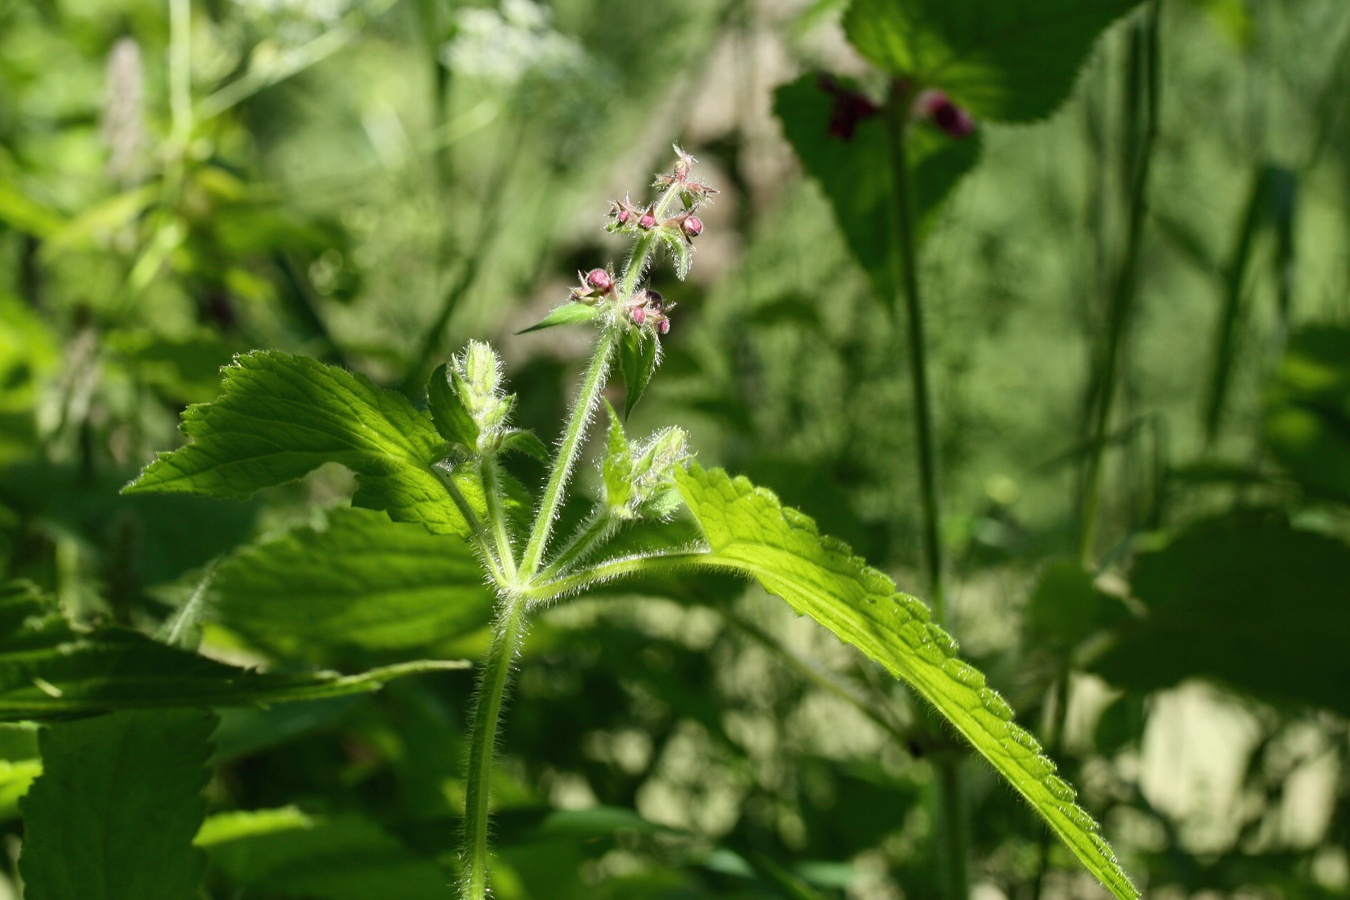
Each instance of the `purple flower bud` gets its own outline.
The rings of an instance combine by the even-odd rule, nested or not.
[[[646,305],[651,307],[658,311],[663,310],[664,298],[662,294],[654,290],[648,290],[644,292]]]
[[[630,212],[624,209],[620,209],[616,215],[616,221],[620,224],[626,224],[631,217]]]
[[[611,275],[604,269],[596,268],[590,271],[586,276],[586,283],[596,290],[603,292],[608,292],[613,286],[613,280]]]
[[[682,227],[685,234],[691,238],[698,236],[703,231],[703,223],[699,217],[692,215],[688,215],[682,221]]]
[[[928,119],[937,127],[953,138],[962,139],[972,133],[975,127],[974,120],[967,111],[951,101],[945,93],[939,90],[931,90],[922,93],[916,101],[914,109],[915,115]]]
[[[641,326],[646,320],[647,311],[645,307],[641,306],[637,306],[632,309],[630,314],[633,322],[637,325]]]
[[[643,213],[638,222],[639,226],[645,230],[649,230],[655,227],[657,221],[654,215],[649,211]]]

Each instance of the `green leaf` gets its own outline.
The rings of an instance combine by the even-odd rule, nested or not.
[[[503,453],[516,451],[521,452],[547,465],[551,462],[551,456],[549,450],[538,436],[531,431],[519,429],[512,429],[505,433],[501,441],[500,448]]]
[[[224,373],[223,395],[212,402],[189,407],[183,415],[182,430],[194,443],[157,457],[124,491],[130,493],[149,491],[188,492],[223,498],[245,498],[262,489],[290,482],[331,461],[341,464],[358,474],[354,505],[384,509],[396,520],[420,523],[433,532],[469,535],[469,527],[443,487],[435,464],[445,457],[447,448],[427,412],[418,411],[404,395],[375,387],[366,377],[307,358],[271,351],[258,351],[240,356]]]
[[[218,566],[210,585],[210,616],[255,645],[285,657],[319,661],[347,657],[354,651],[383,652],[432,647],[485,626],[491,618],[493,596],[484,583],[482,570],[471,548],[457,536],[433,535],[418,525],[394,522],[381,512],[349,508],[332,511],[326,529],[300,528],[278,539],[245,548]]]
[[[1046,564],[1029,599],[1024,619],[1024,625],[1028,644],[1047,647],[1066,654],[1088,638],[1112,624],[1128,618],[1128,611],[1122,602],[1095,587],[1093,576],[1074,560],[1056,559]]]
[[[898,290],[892,257],[896,246],[893,222],[894,200],[885,116],[877,115],[858,121],[850,138],[831,135],[831,119],[836,96],[822,86],[818,77],[807,75],[776,90],[775,110],[787,137],[809,174],[819,183],[830,202],[849,247],[884,302],[890,302]],[[930,230],[945,199],[964,175],[977,164],[981,148],[979,132],[958,141],[924,125],[909,129],[908,157],[912,198],[920,237]]]
[[[594,320],[599,314],[598,307],[584,303],[571,301],[554,309],[540,322],[515,334],[523,334],[563,325],[577,324]]]
[[[239,668],[156,642],[137,632],[112,627],[79,634],[29,584],[13,583],[0,588],[0,721],[60,718],[129,708],[250,705],[307,700],[373,691],[394,678],[425,671],[468,667],[468,661],[420,661],[375,669],[348,677],[331,672],[263,673]]]
[[[620,370],[626,384],[626,395],[624,407],[624,419],[626,420],[644,392],[657,366],[659,353],[659,339],[653,334],[647,334],[642,328],[634,328],[625,332],[620,343],[619,352]]]
[[[293,808],[247,812],[231,812],[210,817],[202,826],[196,844],[207,849],[212,865],[221,869],[236,886],[244,891],[315,900],[445,900],[453,896],[450,880],[431,859],[419,856],[372,823],[353,814],[328,818],[309,816]]]
[[[462,392],[453,382],[462,380],[453,367],[448,363],[436,368],[427,385],[429,408],[435,428],[445,440],[453,444],[459,444],[471,451],[476,450],[480,430],[471,413],[461,399]]]
[[[1302,328],[1290,339],[1265,405],[1265,433],[1267,445],[1289,473],[1310,490],[1350,501],[1350,326],[1314,325]]]
[[[938,87],[976,116],[1003,121],[1030,121],[1048,116],[1068,97],[1097,37],[1116,20],[1138,5],[1139,0],[1036,0],[1032,2],[990,2],[986,0],[853,0],[843,22],[848,38],[864,57],[890,74],[911,79],[918,87]]]
[[[1090,816],[1074,803],[1074,791],[1054,774],[1055,768],[1032,736],[1011,721],[1012,711],[999,694],[987,686],[981,673],[956,657],[956,641],[931,621],[925,604],[899,591],[888,577],[853,556],[846,545],[818,534],[813,521],[797,511],[782,507],[775,496],[743,479],[693,464],[676,474],[678,486],[711,548],[702,565],[732,569],[757,580],[766,590],[784,599],[799,614],[807,615],[887,669],[935,707],[1041,815],[1093,875],[1121,899],[1139,896]]]
[[[40,758],[16,761],[0,760],[0,822],[18,816],[18,802],[29,790],[33,782],[42,772],[42,766]]]
[[[44,770],[21,803],[25,824],[25,837],[19,865],[28,900],[193,900],[204,874],[205,855],[191,845],[207,806],[201,792],[208,780],[209,737],[216,724],[214,716],[201,710],[127,712],[53,725],[39,739]]]
[[[604,457],[602,463],[602,476],[605,492],[605,503],[610,510],[626,512],[632,492],[632,474],[633,462],[631,448],[618,415],[606,399],[604,404],[609,416],[610,424]]]
[[[1346,573],[1350,572],[1350,546],[1328,536],[1293,528],[1280,513],[1246,510],[1193,524],[1162,549],[1139,555],[1132,573],[1133,594],[1148,609],[1146,617],[1119,629],[1117,642],[1092,664],[1093,670],[1114,684],[1141,692],[1162,689],[1189,677],[1209,677],[1257,696],[1317,705],[1349,715],[1350,659],[1344,649],[1350,642],[1350,609],[1346,604]]]

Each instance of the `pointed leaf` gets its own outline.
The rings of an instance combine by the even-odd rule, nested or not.
[[[288,658],[323,661],[359,653],[431,647],[485,626],[491,617],[493,596],[484,583],[482,570],[470,546],[455,536],[431,534],[418,525],[393,522],[382,512],[349,508],[332,511],[326,529],[300,528],[278,539],[244,548],[218,566],[210,584],[210,616],[244,637],[250,643]]]
[[[548,449],[540,438],[531,431],[518,429],[512,429],[503,436],[500,447],[502,452],[521,452],[547,465],[551,462],[551,455]]]
[[[448,442],[462,445],[470,450],[477,448],[479,428],[472,415],[461,399],[462,392],[456,389],[453,380],[462,380],[456,371],[448,364],[443,364],[436,369],[428,383],[428,403],[433,422],[440,435]]]
[[[403,394],[379,389],[363,376],[304,357],[259,350],[239,357],[224,373],[223,395],[214,401],[187,408],[180,427],[194,442],[171,453],[160,454],[124,492],[175,491],[244,499],[259,490],[293,481],[328,462],[338,462],[358,474],[358,489],[355,505],[385,509],[395,520],[421,523],[433,532],[468,535],[467,525],[442,485],[435,464],[445,457],[446,447],[427,412],[418,411]]]
[[[577,324],[593,320],[599,315],[599,307],[579,302],[572,301],[553,309],[541,322],[515,333],[523,334],[563,325]]]
[[[46,729],[39,740],[44,770],[21,803],[25,824],[25,838],[19,864],[28,900],[190,900],[196,896],[205,870],[205,855],[191,846],[206,809],[201,792],[208,780],[209,737],[215,726],[215,716],[199,710],[125,712],[54,725]]]
[[[928,610],[919,600],[898,591],[890,579],[852,555],[847,545],[819,535],[812,520],[797,511],[782,507],[774,495],[740,478],[693,464],[675,475],[681,491],[711,548],[703,565],[732,569],[757,580],[766,590],[786,600],[797,613],[807,615],[887,669],[935,707],[1043,817],[1093,875],[1121,899],[1139,896],[1090,816],[1074,803],[1074,791],[1054,774],[1055,768],[1034,738],[1011,720],[1012,710],[997,692],[986,686],[983,674],[956,657],[956,641],[929,620]]]
[[[0,589],[0,721],[59,718],[128,708],[250,705],[314,699],[373,691],[391,679],[423,671],[468,667],[468,662],[421,661],[375,669],[350,677],[331,672],[293,673],[262,673],[233,666],[161,644],[137,632],[111,628],[79,634],[30,586],[15,582]]]
[[[605,502],[609,509],[626,512],[632,493],[632,478],[633,462],[631,448],[618,415],[606,399],[604,404],[608,413],[610,424],[602,468],[602,476],[605,492]]]
[[[893,76],[910,78],[922,87],[938,87],[977,116],[1006,121],[1029,121],[1047,116],[1066,99],[1096,39],[1106,28],[1137,5],[1141,0],[1037,0],[1033,2],[989,2],[985,0],[853,0],[843,22],[848,38],[864,57]]]
[[[626,420],[641,397],[657,366],[659,347],[659,339],[653,334],[647,334],[642,328],[634,328],[625,332],[619,346],[620,369],[626,385],[626,397],[624,407],[624,419]]]
[[[808,75],[777,89],[774,108],[790,143],[810,175],[820,184],[830,202],[849,247],[884,302],[890,302],[898,290],[892,258],[896,248],[890,156],[884,115],[876,115],[857,121],[849,138],[831,133],[836,95],[822,85],[817,77]],[[979,132],[962,139],[952,139],[925,125],[909,129],[908,157],[914,209],[921,237],[930,230],[945,199],[964,175],[976,165],[981,149]]]

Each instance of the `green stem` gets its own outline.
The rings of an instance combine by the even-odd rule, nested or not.
[[[719,569],[736,568],[721,564],[710,558],[708,552],[702,549],[691,549],[637,555],[609,560],[585,569],[527,589],[523,594],[529,601],[531,608],[545,605],[565,596],[579,593],[590,587],[629,575],[698,567]]]
[[[489,522],[492,528],[498,557],[507,583],[515,583],[517,576],[517,569],[513,546],[508,529],[505,511],[503,507],[504,490],[496,457],[488,456],[481,461],[481,472]]]
[[[570,414],[564,435],[531,530],[531,534],[520,564],[520,573],[527,582],[537,573],[562,499],[564,489],[574,466],[586,428],[600,400],[618,337],[618,330],[607,325],[601,332],[594,353],[586,371],[575,403]]]
[[[190,0],[169,0],[170,28],[169,65],[169,88],[173,139],[178,153],[183,152],[190,137],[193,128],[190,79],[191,71],[191,15]]]
[[[446,473],[439,478],[466,522],[470,533],[477,544],[490,571],[489,573],[495,583],[500,584],[504,583],[503,564],[498,559],[484,537],[485,531],[480,519],[455,482],[453,473]]]
[[[606,509],[600,508],[595,512],[579,527],[574,535],[557,553],[549,565],[541,574],[539,580],[546,581],[565,571],[567,567],[582,558],[598,544],[609,537],[617,528],[618,522]]]
[[[889,124],[888,133],[894,197],[894,218],[897,231],[897,252],[893,258],[898,271],[901,295],[896,305],[904,307],[907,323],[908,353],[913,400],[926,566],[934,618],[939,624],[946,625],[945,588],[945,562],[941,536],[938,479],[932,407],[929,384],[923,311],[917,268],[917,245],[906,148],[909,103],[906,89],[898,81],[893,84],[888,110]],[[938,861],[945,895],[953,900],[967,900],[969,893],[966,834],[962,813],[963,806],[958,757],[944,754],[934,760],[937,773],[937,817],[939,832]]]
[[[483,900],[487,897],[489,864],[488,833],[491,772],[498,730],[512,663],[524,636],[526,604],[521,596],[510,596],[502,605],[492,645],[481,678],[473,717],[466,794],[462,897],[466,900]]]
[[[1145,41],[1142,84],[1136,89],[1145,91],[1144,103],[1131,105],[1141,110],[1144,121],[1131,175],[1126,240],[1123,257],[1109,297],[1107,331],[1098,369],[1100,384],[1095,405],[1091,413],[1091,427],[1083,479],[1079,557],[1084,566],[1090,566],[1093,559],[1100,504],[1103,457],[1121,366],[1120,362],[1136,295],[1143,227],[1147,214],[1147,187],[1158,123],[1159,85],[1159,34],[1160,0],[1153,0],[1147,7],[1147,16],[1136,39]]]

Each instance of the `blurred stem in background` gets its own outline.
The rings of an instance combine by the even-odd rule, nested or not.
[[[894,314],[897,323],[904,316],[917,450],[925,563],[930,601],[936,622],[946,628],[945,563],[941,534],[939,490],[932,405],[927,366],[927,348],[917,264],[917,240],[906,144],[910,119],[911,91],[901,80],[893,81],[887,108],[896,240],[892,258],[899,288]],[[952,900],[964,900],[969,896],[968,841],[965,827],[959,767],[962,756],[944,750],[933,757],[936,776],[937,861],[944,895]],[[930,716],[927,723],[936,744],[943,745],[941,724]]]

